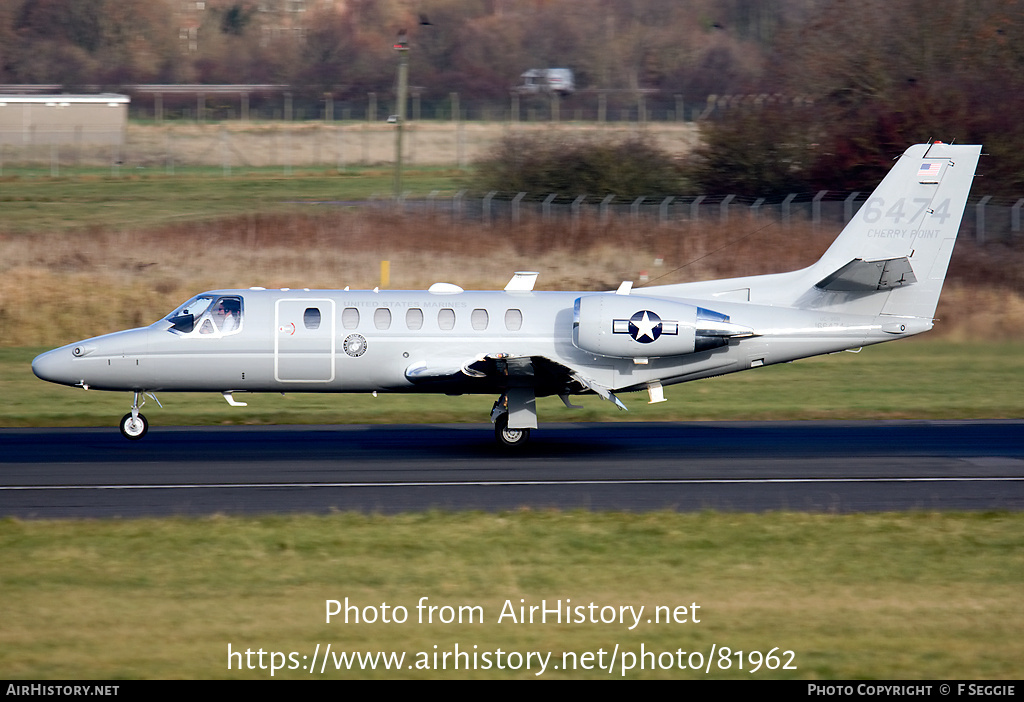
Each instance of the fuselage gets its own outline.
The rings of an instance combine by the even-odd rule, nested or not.
[[[474,374],[459,371],[481,357],[544,357],[610,390],[642,389],[652,383],[671,384],[874,343],[926,330],[931,320],[908,320],[895,325],[893,319],[784,308],[729,301],[648,297],[641,290],[625,296],[610,293],[477,291],[469,292],[290,290],[245,289],[205,292],[155,324],[73,343],[38,356],[32,364],[35,374],[48,381],[103,390],[168,391],[409,392],[494,392],[495,379],[474,383]],[[713,307],[715,313],[752,332],[711,349],[681,353],[669,347],[668,332],[659,339],[642,338],[634,344],[623,325],[631,314],[648,312],[665,322],[661,329],[685,331],[684,307]],[[580,348],[573,325],[599,325],[595,332],[612,337],[614,324],[574,318],[580,298],[621,307],[618,341],[623,350],[608,354]],[[562,393],[566,388],[537,384],[537,395]],[[438,379],[436,383],[417,382],[421,379]]]

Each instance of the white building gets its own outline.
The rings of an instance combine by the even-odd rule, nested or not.
[[[93,95],[52,94],[48,95],[0,95],[0,144],[30,145],[51,144],[123,144],[130,98],[125,95],[106,93]]]

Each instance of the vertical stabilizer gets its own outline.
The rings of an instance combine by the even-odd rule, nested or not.
[[[908,148],[821,258],[809,267],[792,272],[650,287],[646,293],[674,298],[731,301],[869,316],[886,315],[921,318],[931,324],[980,156],[981,145],[918,144]]]
[[[816,279],[813,291],[800,301],[800,306],[835,309],[852,312],[926,318],[933,317],[968,197],[981,149],[980,145],[952,145],[937,143],[911,146],[902,156],[820,260],[810,269]]]

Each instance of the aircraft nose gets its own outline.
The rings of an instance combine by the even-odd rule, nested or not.
[[[34,374],[41,379],[51,382],[68,385],[75,385],[80,380],[71,376],[72,371],[71,364],[74,349],[66,347],[39,354],[32,362],[32,369]]]

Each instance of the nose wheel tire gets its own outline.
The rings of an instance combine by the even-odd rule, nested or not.
[[[122,418],[119,427],[121,432],[124,437],[130,440],[137,440],[143,438],[148,431],[149,425],[148,421],[143,414],[139,414],[134,418],[130,412]]]
[[[524,446],[529,442],[530,429],[513,429],[508,427],[508,413],[502,413],[495,421],[495,438],[502,447],[516,449]]]

